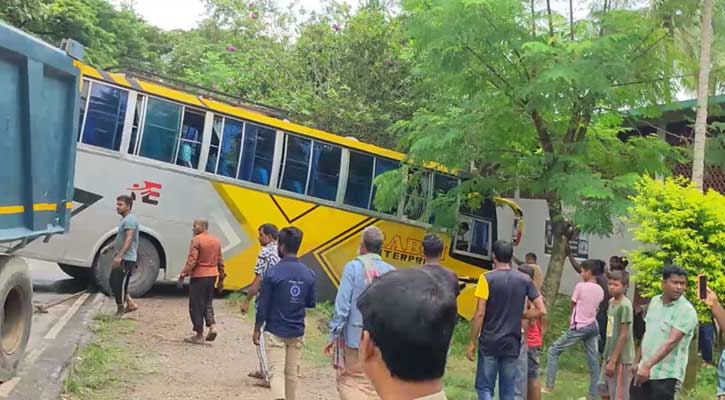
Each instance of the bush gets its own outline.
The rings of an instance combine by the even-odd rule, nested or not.
[[[669,178],[663,181],[646,178],[637,184],[637,195],[633,197],[633,205],[629,211],[631,217],[627,220],[636,226],[632,229],[636,239],[645,245],[630,254],[636,274],[635,280],[643,296],[650,297],[659,293],[663,263],[670,262],[680,265],[688,271],[688,285],[686,295],[697,309],[699,319],[703,322],[711,320],[710,312],[703,302],[697,301],[696,282],[698,274],[707,274],[708,284],[716,293],[724,293],[725,286],[725,196],[712,190],[703,193],[687,180],[680,178]]]

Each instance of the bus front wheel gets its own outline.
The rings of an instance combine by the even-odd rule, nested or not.
[[[2,301],[0,311],[0,382],[5,382],[15,376],[19,363],[23,357],[29,339],[32,320],[32,282],[28,267],[24,260],[18,257],[8,256],[0,256],[0,301]]]
[[[151,240],[143,234],[139,236],[138,250],[137,267],[133,273],[129,282],[128,293],[131,297],[141,297],[152,288],[156,281],[160,270],[161,258],[159,251]],[[113,256],[113,252],[109,252],[103,255],[99,252],[96,256],[91,269],[91,273],[94,284],[106,294],[111,295],[109,280],[111,271],[111,264]]]

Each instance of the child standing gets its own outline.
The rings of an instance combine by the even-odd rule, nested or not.
[[[599,382],[599,391],[603,400],[629,400],[629,387],[632,380],[632,364],[634,360],[633,313],[632,303],[625,295],[629,282],[628,273],[620,270],[611,270],[608,275],[608,288],[611,298],[608,309],[607,336],[601,375]]]
[[[604,299],[604,292],[601,286],[597,284],[594,273],[599,267],[599,261],[590,259],[581,263],[581,270],[580,275],[583,281],[576,285],[572,298],[572,312],[569,330],[552,344],[548,352],[548,366],[546,386],[542,392],[551,393],[554,388],[558,366],[558,361],[560,354],[581,340],[584,344],[587,356],[587,361],[590,371],[590,383],[589,394],[592,399],[597,397],[597,384],[599,377],[599,354],[598,350],[599,330],[596,318],[599,304]]]

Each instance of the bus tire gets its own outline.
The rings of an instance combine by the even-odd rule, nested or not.
[[[90,279],[91,273],[90,268],[58,263],[61,270],[68,275],[75,279],[86,282]]]
[[[2,307],[0,307],[0,382],[9,381],[16,374],[19,362],[22,360],[30,335],[33,311],[32,306],[32,281],[27,264],[20,257],[0,256],[0,300],[2,300]]]
[[[137,267],[133,273],[128,288],[128,294],[132,297],[141,297],[151,289],[157,280],[161,265],[161,257],[159,251],[153,242],[146,236],[142,233],[139,237]],[[103,256],[100,252],[95,257],[91,272],[94,284],[103,292],[108,295],[112,295],[109,282],[113,252],[109,252]],[[109,241],[113,241],[112,237]]]

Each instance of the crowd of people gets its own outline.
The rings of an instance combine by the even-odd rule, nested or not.
[[[541,290],[544,278],[535,253],[527,254],[524,262],[514,257],[512,243],[497,240],[492,247],[493,269],[480,275],[475,289],[476,307],[471,323],[467,357],[476,362],[475,387],[479,400],[493,399],[497,391],[500,400],[526,399],[535,400],[555,389],[559,356],[580,341],[584,345],[590,376],[588,398],[661,400],[674,399],[684,381],[690,342],[699,323],[693,306],[684,296],[688,273],[680,266],[668,264],[663,267],[662,293],[645,302],[637,292],[633,303],[626,295],[630,284],[626,258],[612,257],[608,265],[601,260],[569,261],[582,278],[573,291],[569,327],[548,347],[545,386],[541,387],[539,367],[547,312]],[[457,296],[462,288],[455,273],[440,264],[445,245],[439,235],[427,234],[421,244],[426,262],[417,268],[396,269],[380,257],[385,233],[373,225],[362,230],[357,256],[344,266],[330,322],[329,342],[322,351],[329,356],[336,371],[338,393],[342,400],[373,399],[445,399],[442,383],[454,328],[458,319]],[[256,316],[252,340],[257,349],[259,369],[248,374],[270,389],[272,399],[296,399],[300,352],[305,332],[306,309],[315,307],[315,274],[297,258],[304,232],[295,227],[278,228],[266,223],[257,229],[261,248],[254,270],[255,278],[240,309],[244,314],[255,297]],[[184,341],[197,345],[216,338],[213,303],[214,291],[222,291],[225,276],[220,240],[208,233],[208,222],[200,218],[193,222],[193,235],[186,264],[180,275],[179,285],[189,276],[189,312],[194,335]],[[139,309],[126,292],[137,259],[138,227],[129,195],[117,197],[117,212],[122,216],[115,242],[102,251],[114,251],[110,281],[119,316]],[[710,289],[705,300],[719,326],[725,325],[725,310]],[[720,359],[717,395],[725,400],[725,356]]]

